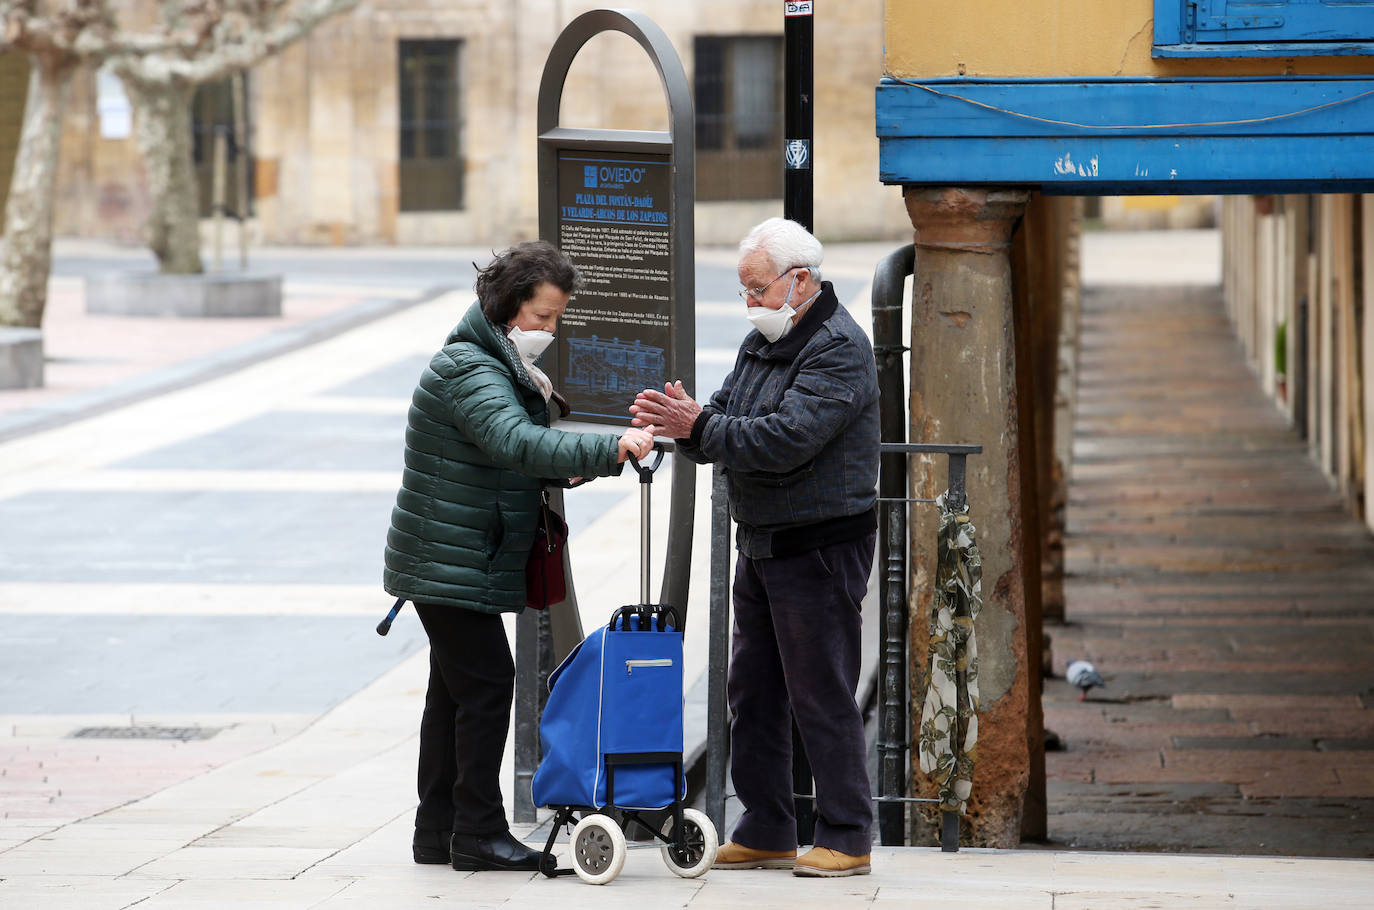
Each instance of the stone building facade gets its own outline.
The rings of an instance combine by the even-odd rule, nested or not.
[[[368,0],[330,23],[248,74],[253,237],[274,244],[464,244],[498,246],[537,234],[536,101],[542,66],[554,39],[570,20],[598,4],[548,0]],[[643,1],[636,6],[661,25],[678,51],[698,99],[698,241],[733,243],[750,224],[781,211],[783,10],[776,0]],[[903,212],[900,193],[877,182],[877,143],[873,129],[873,86],[881,75],[882,4],[877,0],[827,5],[817,19],[815,43],[816,225],[824,240],[900,237]],[[121,135],[118,82],[89,72],[77,80],[65,124],[56,226],[57,233],[136,242],[148,201],[133,140]],[[637,44],[621,34],[605,34],[586,45],[571,69],[564,95],[563,125],[666,129],[666,103],[656,72]],[[202,209],[208,213],[213,126],[230,118],[227,87],[209,86],[196,101],[197,165],[203,182]]]

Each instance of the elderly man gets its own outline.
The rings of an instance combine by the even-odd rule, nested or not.
[[[869,873],[872,814],[863,723],[854,695],[860,666],[861,605],[871,570],[876,536],[875,491],[880,437],[875,359],[867,337],[820,275],[823,245],[799,224],[775,217],[755,227],[739,245],[738,273],[746,314],[755,329],[742,342],[733,370],[704,407],[687,395],[679,382],[640,393],[631,407],[635,423],[677,438],[678,451],[697,462],[719,462],[726,474],[739,554],[733,592],[734,640],[728,687],[732,717],[732,779],[744,811],[731,839],[719,852],[714,869],[792,869],[796,875],[830,877]],[[815,848],[798,858],[792,791],[792,715],[811,762],[817,793]]]

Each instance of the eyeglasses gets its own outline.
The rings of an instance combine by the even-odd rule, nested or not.
[[[809,268],[806,266],[793,266],[788,268],[762,287],[750,289],[741,287],[737,292],[741,298],[747,302],[750,298],[761,300],[768,288],[779,279],[787,275],[788,273],[800,268]]]

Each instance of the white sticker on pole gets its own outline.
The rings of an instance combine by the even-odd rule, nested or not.
[[[784,13],[785,17],[808,16],[813,16],[813,4],[812,0],[785,0],[784,5],[785,9]]]

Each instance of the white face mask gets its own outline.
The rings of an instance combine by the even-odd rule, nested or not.
[[[554,334],[544,330],[524,331],[518,327],[511,327],[507,336],[516,349],[523,361],[532,365],[544,352],[554,339]]]
[[[776,342],[788,333],[793,326],[793,318],[797,313],[789,304],[797,280],[794,273],[783,305],[777,309],[771,309],[762,305],[747,307],[746,315],[751,324],[771,343]]]

